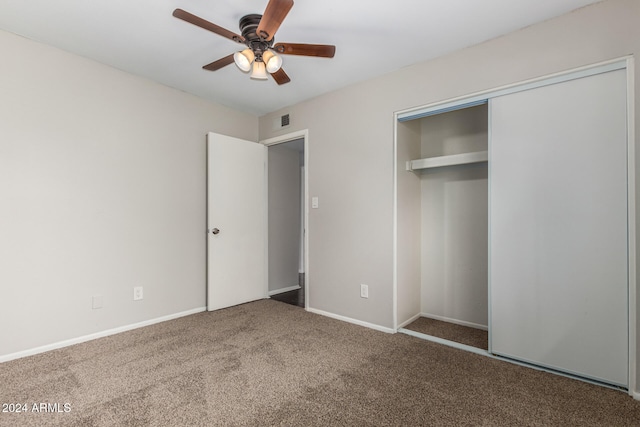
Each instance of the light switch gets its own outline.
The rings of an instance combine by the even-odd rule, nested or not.
[[[312,197],[312,208],[317,209],[319,206],[319,199],[316,195],[316,197]]]

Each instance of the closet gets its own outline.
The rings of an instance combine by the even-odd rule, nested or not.
[[[409,175],[407,179],[415,181],[415,194],[407,195],[420,203],[413,208],[421,213],[410,231],[419,234],[419,242],[415,252],[419,255],[419,312],[424,321],[410,324],[409,328],[418,331],[427,331],[437,326],[442,330],[443,324],[425,319],[433,319],[486,331],[488,323],[487,259],[488,189],[487,170],[488,128],[487,103],[480,105],[428,116],[413,120],[407,126],[413,127],[416,135],[414,140],[405,142],[413,160],[404,159],[404,173]],[[441,338],[456,332],[459,343],[468,344],[474,342],[481,348],[487,349],[486,333],[483,343],[477,343],[477,338],[470,341],[460,334],[464,329],[453,327]]]
[[[424,317],[488,331],[487,354],[625,388],[629,387],[629,365],[634,363],[635,306],[629,304],[630,285],[635,289],[634,240],[629,218],[635,219],[635,203],[629,185],[633,177],[633,159],[628,156],[627,61],[621,60],[560,74],[396,114],[396,326],[401,329]]]

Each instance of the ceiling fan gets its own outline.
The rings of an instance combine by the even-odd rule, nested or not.
[[[256,79],[267,79],[267,72],[272,76],[278,85],[286,84],[291,80],[281,67],[283,62],[279,54],[333,58],[336,46],[330,45],[291,43],[278,43],[274,45],[274,35],[293,6],[293,0],[270,0],[263,15],[255,14],[246,15],[240,19],[239,24],[241,35],[237,34],[181,9],[174,10],[173,16],[246,46],[244,50],[231,54],[204,66],[204,70],[215,71],[235,62],[240,69],[245,72],[251,71],[250,77]]]

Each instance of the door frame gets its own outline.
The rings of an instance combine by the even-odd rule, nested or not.
[[[628,208],[627,212],[628,286],[628,343],[629,347],[628,370],[628,394],[640,401],[640,383],[637,379],[638,372],[637,337],[639,316],[638,307],[636,252],[636,168],[635,101],[635,65],[633,56],[625,56],[613,59],[498,87],[394,112],[393,117],[393,245],[393,314],[394,328],[396,332],[404,325],[399,325],[398,316],[398,260],[397,256],[398,244],[398,167],[397,163],[398,153],[398,122],[406,121],[477,105],[498,96],[618,69],[625,69],[627,77],[627,194]],[[491,308],[489,294],[489,317]],[[491,292],[491,286],[489,281],[489,292]],[[486,355],[493,356],[487,351]],[[489,335],[491,330],[489,324]]]
[[[305,129],[258,141],[268,148],[272,146],[301,139],[304,139],[304,210],[303,215],[304,231],[304,260],[305,270],[304,293],[304,307],[307,311],[309,307],[310,270],[309,255],[309,186],[308,182],[309,170],[309,134],[308,129]],[[266,281],[268,290],[268,264],[269,256],[267,243],[266,254]],[[268,190],[268,172],[265,176],[265,185]],[[266,242],[269,239],[267,226],[266,235]],[[268,205],[264,215],[268,217]],[[265,218],[265,224],[268,224],[268,218]]]

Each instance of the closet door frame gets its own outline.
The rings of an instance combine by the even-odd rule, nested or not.
[[[616,70],[625,70],[627,78],[627,187],[628,203],[627,222],[628,238],[627,242],[628,266],[628,316],[629,372],[628,390],[629,394],[640,400],[640,393],[636,392],[637,361],[636,356],[637,338],[637,314],[636,249],[635,138],[634,68],[634,61],[632,55],[610,60],[521,82],[421,106],[394,112],[394,169],[393,246],[393,305],[394,329],[398,332],[398,261],[397,257],[398,241],[398,187],[397,142],[398,123],[465,108],[484,103],[493,98],[508,94]],[[491,272],[489,268],[489,293],[491,293]],[[491,316],[491,295],[489,295],[489,316]],[[491,325],[489,325],[489,334],[491,334]],[[489,127],[489,138],[492,131]]]

